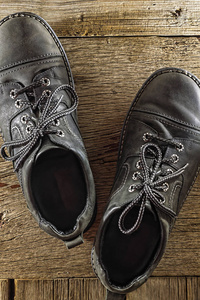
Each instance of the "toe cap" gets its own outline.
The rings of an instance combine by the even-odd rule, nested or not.
[[[31,13],[18,13],[7,17],[0,22],[0,68],[1,70],[9,67],[13,65],[17,65],[26,62],[31,61],[50,56],[56,56],[61,55],[59,50],[55,36],[53,31],[47,23],[41,18]]]

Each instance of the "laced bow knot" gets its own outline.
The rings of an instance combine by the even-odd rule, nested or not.
[[[156,207],[167,215],[173,218],[176,217],[176,213],[171,209],[164,205],[165,201],[165,197],[160,191],[166,192],[169,187],[169,183],[165,182],[176,177],[183,173],[188,165],[188,164],[177,170],[169,174],[158,177],[161,175],[160,169],[162,162],[162,153],[160,148],[156,144],[152,143],[147,143],[141,147],[140,159],[141,163],[141,173],[138,178],[141,182],[137,184],[132,184],[129,188],[129,192],[139,191],[139,193],[125,208],[121,214],[118,221],[118,225],[121,232],[125,234],[130,234],[137,230],[142,222],[143,217],[145,210],[147,200]],[[139,206],[139,212],[136,220],[134,224],[131,228],[127,229],[124,224],[126,215],[136,206],[140,205]],[[150,168],[148,165],[146,156],[148,152],[154,155],[154,162]],[[174,145],[178,144],[174,142]]]
[[[2,157],[6,160],[15,162],[15,171],[19,170],[19,167],[23,162],[26,157],[30,152],[40,138],[44,137],[44,135],[49,134],[57,134],[59,130],[49,129],[48,127],[53,124],[54,121],[60,118],[68,115],[75,111],[78,105],[78,97],[75,91],[72,86],[66,84],[61,86],[60,86],[52,93],[48,96],[42,110],[39,115],[38,120],[36,124],[30,124],[31,128],[28,136],[21,139],[15,140],[8,142],[4,143],[1,148],[1,153]],[[55,101],[55,95],[62,90],[70,93],[73,99],[73,103],[71,107],[62,110],[57,112],[57,109],[60,104],[62,100],[63,95]],[[12,155],[8,155],[6,152],[6,148],[10,152],[17,147],[21,147],[22,148]],[[29,90],[29,87],[16,91],[18,95],[25,92],[25,90]],[[42,95],[36,102],[38,107],[39,103],[45,98]]]

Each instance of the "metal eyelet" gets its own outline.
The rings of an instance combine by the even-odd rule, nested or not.
[[[173,170],[169,168],[169,169],[166,170],[167,175],[174,173],[173,172]]]
[[[139,161],[141,160],[137,161],[136,166],[137,169],[141,169],[141,161]]]
[[[148,133],[144,133],[143,137],[143,141],[146,142],[150,141],[149,140],[152,136],[152,134],[147,132]]]
[[[184,147],[182,143],[179,143],[176,147],[176,149],[180,152],[184,150]]]
[[[54,127],[55,126],[59,126],[60,125],[60,121],[57,119],[56,118],[53,122]]]
[[[49,97],[51,95],[51,91],[49,90],[44,90],[42,93],[43,96],[45,96]]]
[[[134,172],[132,178],[134,181],[138,179],[138,177],[140,174],[140,172]]]
[[[164,185],[162,187],[164,192],[167,192],[169,188],[169,184],[166,182],[162,184]]]
[[[19,109],[23,106],[22,100],[21,99],[17,99],[15,102],[15,107]]]
[[[28,120],[28,116],[27,115],[23,115],[21,118],[21,122],[24,124],[26,124]]]
[[[49,86],[50,84],[50,79],[48,78],[42,78],[41,81],[44,86]]]
[[[13,99],[15,99],[17,95],[17,89],[12,89],[10,92],[10,97]]]
[[[173,163],[177,163],[179,160],[179,156],[176,154],[172,154],[171,157],[171,159]]]
[[[128,190],[130,193],[134,191],[135,189],[135,185],[131,185]]]
[[[29,135],[30,133],[31,135],[31,133],[33,129],[33,125],[29,124],[28,126],[27,124],[26,131]]]
[[[62,130],[58,130],[57,133],[58,136],[63,137],[65,136],[64,132]]]

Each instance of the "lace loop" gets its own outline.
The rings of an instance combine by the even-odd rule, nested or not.
[[[156,207],[167,215],[173,218],[176,216],[176,213],[171,209],[164,206],[165,198],[160,191],[166,192],[169,188],[167,181],[176,177],[180,175],[184,172],[188,165],[187,164],[178,170],[174,171],[168,170],[162,177],[158,177],[161,173],[159,169],[163,161],[161,149],[155,144],[150,142],[145,144],[141,147],[140,159],[141,171],[140,173],[136,172],[137,173],[137,177],[134,175],[132,179],[135,180],[140,180],[140,183],[133,184],[129,187],[128,192],[134,192],[135,190],[139,190],[139,195],[129,203],[123,211],[120,216],[118,221],[118,225],[121,232],[125,234],[130,234],[138,229],[142,221],[147,201],[148,201]],[[140,205],[137,218],[135,222],[131,228],[127,229],[124,224],[125,218],[128,213],[136,206]],[[153,166],[149,167],[146,159],[147,153],[154,155],[154,161]],[[166,140],[162,138],[151,135],[151,139],[157,139],[175,146],[176,148],[177,143],[173,141]],[[145,135],[145,139],[147,142],[147,135]]]
[[[74,89],[70,85],[67,84],[60,86],[48,97],[43,109],[39,117],[36,125],[31,125],[33,126],[28,137],[13,141],[4,143],[1,148],[1,154],[4,159],[10,161],[15,161],[15,170],[18,170],[19,167],[36,143],[37,143],[38,139],[42,137],[47,134],[57,134],[58,130],[50,130],[46,127],[49,125],[55,120],[68,115],[75,111],[78,105],[78,97]],[[71,107],[58,112],[57,113],[57,109],[59,105],[62,100],[62,95],[55,103],[54,99],[56,94],[61,90],[65,90],[65,91],[70,93],[72,97],[73,101],[73,105]],[[11,154],[15,147],[21,147],[21,149],[16,153],[12,155],[8,155],[6,152],[7,148]],[[16,91],[17,95],[30,89],[30,86],[22,89],[17,92]],[[37,102],[37,106],[43,98],[44,97],[40,97]],[[38,82],[34,85],[32,83],[31,88],[37,86]]]

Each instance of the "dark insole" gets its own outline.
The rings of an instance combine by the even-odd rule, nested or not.
[[[85,180],[81,165],[78,159],[72,151],[68,151],[61,149],[53,149],[47,151],[40,155],[33,168],[31,181],[31,185],[35,201],[39,211],[42,217],[54,225],[59,231],[68,231],[73,230],[73,228],[76,223],[77,218],[83,210],[86,204],[87,192]]]
[[[101,261],[108,273],[108,276],[111,283],[118,286],[125,286],[137,277],[143,274],[143,273],[148,266],[152,259],[158,249],[161,231],[159,222],[155,214],[146,209],[144,215],[142,222],[138,230],[129,235],[126,235],[121,232],[118,227],[118,221],[122,210],[115,213],[107,225],[105,230],[105,234],[102,243]],[[125,225],[127,229],[131,228],[138,215],[138,207],[134,207],[128,214],[125,219]]]

